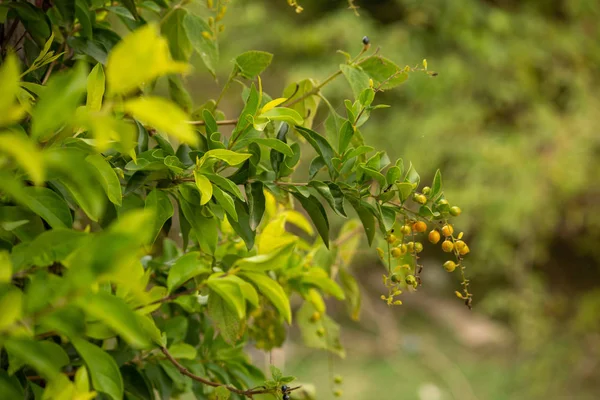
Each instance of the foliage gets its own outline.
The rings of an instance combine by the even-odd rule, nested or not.
[[[275,15],[260,10],[269,2],[250,3],[245,10],[254,19],[229,26],[226,34],[232,37],[249,31],[247,26],[269,22],[269,34],[247,34],[230,46],[230,52],[257,43],[278,55],[278,79],[293,80],[303,76],[326,77],[323,66],[337,48],[349,48],[355,41],[354,32],[368,32],[372,41],[391,60],[427,57],[441,74],[435,81],[415,74],[401,90],[385,92],[380,99],[395,107],[381,112],[363,128],[363,134],[376,148],[385,148],[392,157],[410,157],[423,177],[431,180],[437,167],[443,168],[446,192],[467,211],[460,223],[469,233],[469,245],[474,249],[470,272],[476,280],[477,309],[510,328],[515,339],[511,350],[495,357],[499,364],[507,362],[512,372],[494,398],[595,398],[599,389],[593,367],[564,370],[565,365],[592,365],[597,356],[594,328],[581,329],[580,320],[597,321],[598,287],[600,275],[600,227],[598,171],[600,167],[598,154],[597,111],[599,105],[598,48],[600,4],[587,0],[563,2],[515,1],[467,1],[463,2],[394,0],[375,2],[360,1],[360,19],[347,12],[345,0],[323,2],[306,0],[300,18],[282,6]],[[344,99],[343,82],[335,82],[324,92],[333,105]],[[441,263],[441,252],[423,262]],[[481,378],[491,387],[493,379]],[[442,350],[452,353],[449,345]]]
[[[385,249],[378,249],[385,267],[386,304],[401,304],[397,297],[403,290],[415,290],[420,286],[422,236],[437,244],[441,231],[443,249],[454,256],[449,273],[459,266],[464,288],[456,294],[470,307],[472,299],[464,273],[463,258],[470,250],[448,220],[461,212],[447,203],[439,170],[430,187],[420,187],[421,180],[412,163],[391,162],[386,153],[366,145],[360,130],[375,111],[386,106],[373,104],[376,95],[401,84],[415,71],[435,76],[426,65],[401,68],[371,49],[367,37],[358,56],[350,57],[322,83],[305,79],[286,88],[282,97],[273,99],[263,89],[260,76],[272,62],[271,53],[249,50],[237,56],[219,97],[195,108],[181,76],[190,73],[189,58],[196,52],[211,75],[215,76],[226,5],[208,1],[202,11],[161,2],[60,2],[45,8],[18,1],[0,5],[2,24],[25,27],[23,50],[6,50],[0,70],[1,129],[0,212],[0,343],[2,347],[1,392],[34,399],[163,398],[191,392],[198,398],[259,397],[266,394],[289,399],[287,384],[295,379],[273,368],[269,379],[250,361],[245,345],[268,351],[281,346],[287,334],[285,324],[297,323],[307,346],[344,356],[339,325],[327,314],[326,297],[348,302],[350,315],[357,320],[360,304],[358,284],[348,268],[356,248],[355,236],[364,229],[370,246],[378,232]],[[344,75],[355,98],[344,101],[345,115],[340,115],[322,94],[321,87]],[[235,119],[228,119],[218,105],[233,82],[241,84],[244,106]],[[325,205],[341,219],[353,208],[360,222],[351,219],[333,236]],[[311,128],[321,100],[329,108],[325,135]],[[295,182],[291,177],[298,170],[309,170],[308,182]],[[160,80],[168,82],[169,99],[155,89]],[[300,160],[305,152],[316,154],[309,164]],[[112,23],[132,31],[121,37]],[[2,46],[13,40],[11,31]]]

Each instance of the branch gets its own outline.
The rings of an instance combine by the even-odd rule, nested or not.
[[[278,389],[249,389],[243,390],[229,385],[211,381],[202,377],[196,375],[192,373],[188,370],[175,359],[169,352],[166,347],[161,347],[161,351],[170,362],[178,369],[180,373],[191,378],[191,379],[201,383],[208,386],[215,387],[224,387],[231,392],[250,398],[251,398],[255,395],[260,394],[272,393]],[[289,391],[297,390],[300,386],[289,389]]]
[[[231,120],[226,120],[216,121],[216,124],[219,125],[235,125],[239,122],[238,121],[237,119],[229,119]],[[204,121],[187,121],[185,122],[191,125],[206,125],[206,122]]]

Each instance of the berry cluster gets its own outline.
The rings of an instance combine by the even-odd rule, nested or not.
[[[281,387],[281,391],[283,396],[282,397],[283,400],[290,400],[290,388],[286,385],[282,385]]]
[[[423,244],[418,238],[428,230],[428,223],[433,224],[435,222],[422,220],[416,214],[414,218],[404,217],[403,223],[397,231],[393,229],[388,232],[385,238],[387,245],[387,252],[380,248],[377,249],[381,259],[388,267],[388,274],[383,276],[383,283],[388,289],[388,294],[380,297],[390,305],[401,305],[402,301],[396,298],[402,293],[402,289],[415,290],[422,284],[420,275],[424,266],[419,263],[419,255],[423,250]],[[444,262],[443,267],[447,272],[454,272],[457,268],[461,271],[463,292],[455,292],[457,296],[465,301],[465,305],[471,308],[472,300],[472,294],[468,291],[469,281],[465,278],[463,258],[471,251],[463,239],[463,231],[455,236],[453,227],[445,217],[439,222],[442,226],[431,229],[427,235],[428,241],[433,244],[437,244],[441,241],[442,252],[454,254],[455,259]],[[461,210],[458,206],[449,207],[447,200],[441,198],[436,205],[447,208],[447,216],[456,216],[461,215]],[[414,193],[412,200],[419,204],[427,204],[427,192],[429,188],[425,187],[422,193]]]

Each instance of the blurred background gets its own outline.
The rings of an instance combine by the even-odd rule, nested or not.
[[[235,55],[250,49],[270,51],[276,56],[263,77],[266,92],[277,98],[287,84],[309,77],[323,80],[345,60],[336,50],[357,54],[365,34],[383,55],[402,65],[419,65],[424,57],[439,76],[433,78],[414,72],[403,86],[377,96],[376,103],[390,104],[393,108],[377,110],[362,130],[368,144],[388,151],[390,157],[412,161],[427,184],[438,167],[442,170],[447,198],[464,212],[455,222],[472,249],[467,261],[475,307],[470,313],[453,293],[459,286],[458,277],[442,271],[443,254],[431,247],[425,249],[424,285],[417,293],[403,296],[405,306],[390,308],[380,301],[382,268],[373,249],[361,249],[353,264],[365,292],[360,323],[349,320],[342,305],[329,304],[333,317],[344,325],[343,340],[348,357],[330,359],[326,353],[301,348],[299,335],[293,331],[285,349],[285,372],[315,384],[319,399],[331,399],[331,373],[344,375],[343,390],[347,399],[473,400],[478,399],[600,399],[600,42],[600,2],[596,0],[428,0],[355,0],[360,16],[356,16],[345,0],[303,0],[304,11],[299,15],[283,0],[232,1],[221,46],[221,84],[225,81]],[[198,70],[188,81],[197,105],[220,92],[198,61]],[[351,91],[343,78],[326,87],[324,93],[340,112]],[[233,112],[242,106],[238,90],[231,90],[222,105]],[[315,128],[323,133],[322,118],[317,114]]]

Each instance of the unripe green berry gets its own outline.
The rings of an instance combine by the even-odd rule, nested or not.
[[[334,378],[334,383],[339,384],[341,384],[343,381],[343,377],[340,375],[336,375]]]
[[[405,282],[406,284],[413,287],[413,288],[417,288],[417,283],[416,278],[412,275],[408,275],[407,277],[406,275]]]
[[[427,186],[422,189],[422,193],[425,195],[427,195],[431,192],[431,188]]]
[[[418,242],[415,242],[414,245],[414,250],[418,253],[422,252],[423,251],[423,247],[422,243]]]
[[[452,206],[449,211],[451,215],[455,216],[459,216],[461,214],[462,210],[457,206]]]

